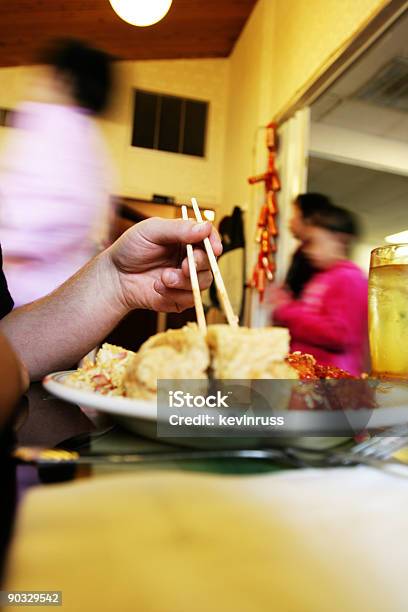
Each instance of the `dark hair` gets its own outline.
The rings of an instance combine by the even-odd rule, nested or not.
[[[319,227],[326,229],[334,233],[338,233],[353,237],[357,237],[359,234],[359,229],[357,221],[354,215],[349,211],[340,207],[332,205],[324,209],[319,210],[309,217],[310,224]]]
[[[318,193],[307,193],[298,195],[296,202],[302,214],[303,218],[311,224],[348,237],[355,237],[359,235],[359,228],[355,216],[350,212],[333,204],[333,202],[328,197]],[[303,253],[300,246],[293,256],[286,278],[285,285],[291,291],[295,298],[299,298],[302,293],[304,287],[316,272],[312,265]]]
[[[293,294],[294,298],[299,298],[305,285],[306,285],[316,272],[312,265],[304,254],[301,247],[298,247],[293,256],[286,276],[285,283],[286,288]]]
[[[74,97],[77,103],[95,114],[103,112],[107,106],[112,86],[112,77],[111,58],[105,52],[91,47],[81,41],[73,39],[59,39],[50,44],[48,48],[41,53],[41,61],[54,67],[58,73],[66,74],[72,81]]]
[[[306,220],[310,219],[311,216],[320,211],[332,207],[334,205],[330,198],[322,194],[310,192],[310,193],[299,194],[295,201],[295,205],[297,205],[300,210],[302,217]]]
[[[303,253],[300,246],[293,256],[286,278],[285,283],[286,287],[291,291],[296,299],[300,296],[304,287],[316,272],[312,265]],[[299,194],[295,200],[295,204],[299,209],[302,215],[303,219],[310,222],[314,215],[322,213],[328,209],[335,207],[330,198],[320,193],[311,192],[307,193]]]

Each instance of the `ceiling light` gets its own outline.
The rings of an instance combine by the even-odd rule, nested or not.
[[[208,209],[207,209],[203,211],[203,216],[209,221],[213,222],[215,218],[215,211]]]
[[[405,230],[398,233],[389,235],[385,237],[385,241],[388,243],[394,244],[403,243],[408,243],[408,230]]]
[[[166,15],[169,10],[173,0],[109,0],[112,7],[121,19],[132,25],[143,27],[152,25],[158,22]]]

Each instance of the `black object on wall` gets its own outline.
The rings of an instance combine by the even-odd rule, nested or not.
[[[209,102],[149,92],[136,89],[134,97],[134,109],[132,133],[132,146],[159,150],[201,157],[205,157],[205,147],[208,110]]]
[[[223,252],[219,259],[219,264],[230,298],[234,297],[234,304],[235,312],[241,317],[243,313],[244,306],[245,286],[245,241],[243,215],[241,208],[235,207],[231,216],[226,216],[221,220],[218,228],[221,238],[223,246]],[[220,306],[214,282],[210,288],[210,297],[213,305],[219,309]]]

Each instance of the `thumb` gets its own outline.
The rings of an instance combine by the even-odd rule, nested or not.
[[[209,237],[212,231],[212,224],[208,221],[198,223],[192,220],[152,218],[143,222],[143,232],[146,238],[157,244],[170,244],[179,243],[184,244],[201,242],[204,238]]]
[[[213,228],[212,224],[208,221],[197,222],[193,221],[185,221],[181,220],[184,224],[184,230],[185,235],[184,242],[193,244],[201,241],[205,238],[210,236]]]

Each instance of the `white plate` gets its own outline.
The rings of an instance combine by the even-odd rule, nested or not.
[[[157,405],[155,400],[149,401],[104,395],[97,392],[74,388],[66,384],[66,380],[71,371],[52,373],[44,378],[43,384],[45,388],[54,395],[68,402],[87,408],[110,414],[128,429],[137,433],[153,438],[157,438]],[[374,410],[343,411],[344,416],[352,423],[358,424],[357,418],[363,425],[363,429],[372,429],[408,423],[408,385],[394,385],[387,393],[377,393],[377,400],[380,406]],[[322,418],[330,420],[330,415],[334,416],[335,412],[322,413],[318,411],[293,411],[282,412],[288,425],[288,437],[282,438],[275,438],[276,443],[288,442],[289,436],[298,443],[301,439],[298,432],[303,431],[303,441],[308,434],[313,437],[313,446],[330,445],[341,442],[344,437],[317,436],[312,433],[319,429],[319,422]],[[204,437],[187,438],[180,437],[166,438],[166,442],[194,446],[215,446],[219,445],[242,446],[244,438],[224,437],[206,436],[204,431]],[[244,440],[248,446],[259,446],[271,441],[271,438],[260,437],[253,433]]]
[[[157,406],[156,401],[148,401],[126,398],[118,396],[110,396],[88,390],[80,389],[70,386],[66,384],[66,379],[74,371],[64,371],[51,374],[46,376],[43,381],[43,386],[51,393],[57,397],[71,403],[76,404],[82,407],[93,409],[114,415],[133,417],[156,422],[157,418]]]

